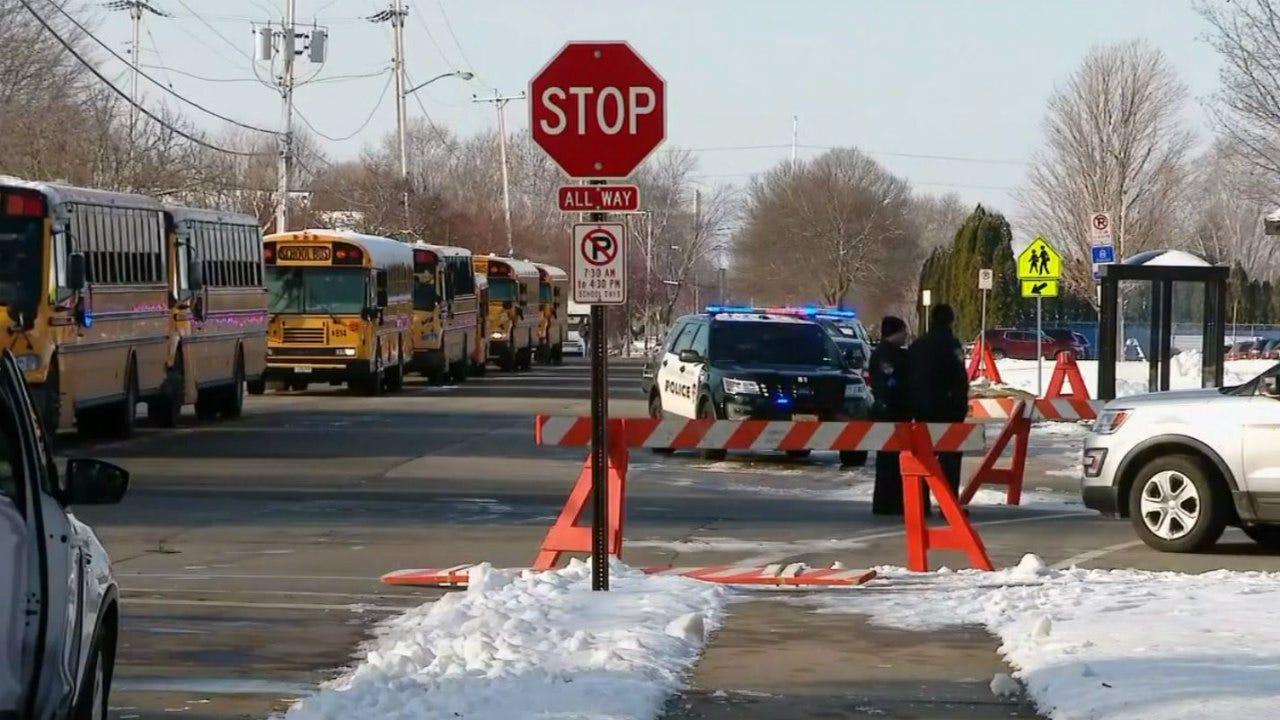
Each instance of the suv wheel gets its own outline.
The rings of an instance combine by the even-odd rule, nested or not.
[[[649,414],[651,418],[661,420],[664,416],[660,395],[655,391],[649,401]],[[670,455],[674,454],[674,450],[670,448],[653,448],[653,453],[661,455]]]
[[[1216,480],[1199,459],[1184,455],[1172,455],[1153,460],[1139,471],[1129,493],[1130,518],[1138,537],[1151,547],[1162,552],[1194,552],[1206,549],[1215,543],[1225,530],[1227,509],[1223,494],[1215,486]]]
[[[696,415],[698,419],[707,419],[716,420],[715,412],[709,400],[704,399],[699,403]],[[702,451],[702,456],[705,460],[714,461],[722,461],[726,459],[727,455],[727,451],[722,449],[708,449]]]
[[[1280,549],[1280,525],[1253,525],[1255,526],[1241,528],[1244,533],[1261,547],[1271,549]]]

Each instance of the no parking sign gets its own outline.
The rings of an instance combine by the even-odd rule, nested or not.
[[[573,281],[572,298],[574,302],[593,305],[620,305],[626,303],[626,249],[625,226],[620,223],[576,223],[573,227]]]

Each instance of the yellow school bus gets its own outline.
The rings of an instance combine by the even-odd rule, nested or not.
[[[134,432],[139,402],[161,397],[168,357],[170,322],[166,218],[162,204],[150,197],[0,177],[0,309],[7,317],[0,324],[0,341],[16,355],[45,426],[50,431],[75,425],[83,434],[128,437]]]
[[[446,378],[463,383],[471,374],[472,350],[475,346],[478,305],[471,251],[461,248],[417,243],[412,245],[414,261],[414,351],[410,368],[423,374],[434,384],[441,384]]]
[[[473,263],[476,271],[487,275],[489,292],[487,314],[489,346],[489,358],[505,371],[531,368],[538,323],[536,304],[538,289],[538,270],[531,262],[490,255],[473,255]]]
[[[405,367],[413,352],[413,252],[408,244],[388,238],[333,230],[305,230],[268,235],[264,240],[263,255],[266,267],[269,312],[266,381],[282,383],[293,390],[305,390],[310,382],[346,383],[352,390],[368,395],[402,390]]]
[[[489,354],[488,314],[486,310],[478,311],[476,325],[474,331],[474,343],[472,347],[472,358],[471,371],[474,376],[485,376]],[[486,274],[473,272],[474,284],[475,284],[478,310],[488,308],[488,279]]]
[[[537,359],[544,364],[552,363],[560,365],[563,361],[563,347],[567,332],[566,293],[568,286],[568,274],[560,268],[542,263],[535,263],[539,276],[539,321]]]
[[[254,216],[167,205],[171,318],[168,370],[163,395],[147,403],[149,417],[160,426],[175,426],[183,405],[194,403],[198,419],[241,416],[245,386],[261,394],[266,360],[267,312],[261,230]]]

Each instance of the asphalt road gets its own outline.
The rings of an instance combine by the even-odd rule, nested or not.
[[[414,377],[402,395],[366,399],[331,389],[249,398],[244,419],[200,425],[188,417],[177,431],[145,430],[128,442],[84,446],[68,437],[60,452],[113,460],[132,470],[133,483],[124,504],[78,512],[98,531],[113,558],[123,597],[123,644],[111,704],[113,718],[265,718],[348,665],[379,619],[440,596],[441,590],[388,587],[377,579],[388,570],[488,561],[506,567],[526,567],[582,464],[583,451],[535,446],[533,415],[587,413],[587,367],[572,359],[567,365],[514,375],[494,374],[456,387],[430,388]],[[1034,717],[1030,709],[996,700],[986,688],[992,673],[1003,671],[994,640],[976,627],[929,634],[885,631],[851,615],[821,615],[760,596],[736,605],[696,671],[690,692],[672,703],[672,718],[893,717],[985,718]],[[841,562],[851,567],[906,563],[901,524],[868,515],[866,472],[845,473],[822,454],[805,461],[732,458],[725,463],[635,455],[629,481],[625,559],[631,564],[705,564],[743,560]],[[1016,563],[1024,552],[1036,552],[1051,563],[1199,571],[1222,567],[1280,570],[1280,557],[1264,555],[1234,530],[1213,555],[1159,555],[1137,544],[1128,525],[1050,503],[1025,507],[975,506],[973,516],[996,565]],[[1027,486],[1070,490],[1070,438],[1034,448]],[[610,375],[613,414],[644,415],[637,365],[621,360]],[[943,555],[939,560],[960,568],[964,559]]]

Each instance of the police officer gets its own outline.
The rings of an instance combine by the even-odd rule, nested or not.
[[[870,358],[869,365],[874,402],[871,419],[878,421],[909,421],[911,417],[910,375],[906,345],[907,325],[900,317],[887,316],[882,319],[880,341]],[[876,456],[872,514],[903,515],[903,488],[898,452],[877,452]]]
[[[964,350],[954,332],[955,313],[951,305],[941,304],[931,308],[929,331],[910,345],[908,353],[911,375],[910,385],[912,413],[915,420],[921,422],[953,423],[965,421],[968,413],[969,384],[964,362]],[[953,492],[958,494],[961,474],[962,452],[938,452],[937,457],[944,475]]]

